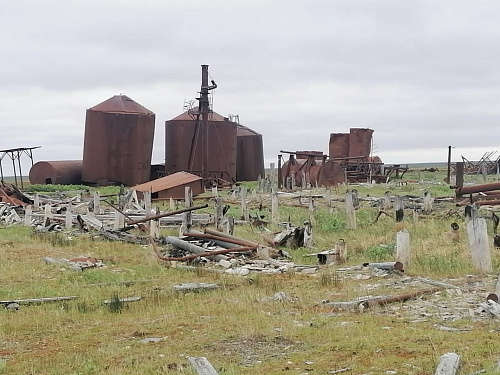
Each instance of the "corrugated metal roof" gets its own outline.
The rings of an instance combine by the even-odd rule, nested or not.
[[[191,174],[187,172],[182,171],[154,180],[132,187],[134,190],[143,192],[148,191],[154,193],[165,190],[175,187],[190,183],[195,181],[202,180],[202,178],[198,176]]]
[[[196,119],[196,109],[192,110],[194,111],[187,111],[176,117],[170,120],[171,121],[184,120],[189,121],[193,121],[193,119]],[[215,112],[211,112],[210,114],[209,112],[209,121],[228,121],[228,118],[221,115]]]
[[[116,95],[93,107],[89,109],[93,111],[111,113],[141,114],[150,115],[154,115],[154,113],[148,109],[144,107],[125,95]]]

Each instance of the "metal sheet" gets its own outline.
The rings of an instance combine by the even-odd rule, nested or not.
[[[29,176],[30,184],[61,184],[65,185],[76,184],[81,184],[82,166],[82,160],[69,160],[65,161],[41,161],[34,164],[30,169]]]
[[[353,157],[362,156],[366,158],[370,157],[371,149],[372,137],[374,130],[366,128],[351,128],[349,138],[349,157]]]
[[[116,184],[120,183],[129,186],[140,184],[149,180],[155,125],[155,115],[150,111],[146,114],[138,114],[139,108],[145,108],[136,103],[132,104],[123,95],[116,99],[112,98],[112,102],[106,101],[88,110],[86,117],[82,175],[82,180],[87,183],[101,185]],[[133,105],[135,112],[118,112],[116,110],[126,108]],[[110,104],[114,104],[119,108],[114,110]],[[116,105],[121,100],[124,106]],[[111,112],[101,111],[108,108]],[[100,111],[94,111],[96,107]]]
[[[330,133],[329,150],[329,158],[344,158],[349,157],[349,133]]]

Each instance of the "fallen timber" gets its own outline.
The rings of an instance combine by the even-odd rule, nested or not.
[[[221,250],[216,250],[198,254],[189,255],[181,257],[167,257],[159,255],[159,259],[166,261],[184,261],[194,259],[201,257],[210,257],[216,255],[223,255],[233,253],[249,253],[257,248],[243,247],[234,248]]]
[[[38,298],[24,299],[2,300],[1,299],[0,304],[7,305],[12,303],[23,304],[36,303],[49,302],[53,302],[71,300],[76,299],[79,297],[77,296],[67,296],[65,297],[46,297]]]
[[[147,222],[153,220],[157,220],[166,217],[193,211],[205,208],[209,207],[208,206],[208,204],[203,204],[205,205],[201,205],[192,207],[188,207],[174,211],[164,213],[159,215],[149,216],[139,220],[131,221],[128,225],[123,228],[120,229],[120,231],[126,231],[135,228],[135,224],[136,225]]]
[[[182,249],[198,255],[207,253],[207,249],[204,248],[183,240],[177,237],[168,236],[164,238],[166,242]],[[216,261],[225,260],[228,258],[224,255],[211,255],[206,258]]]

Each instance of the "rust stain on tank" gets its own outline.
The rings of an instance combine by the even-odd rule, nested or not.
[[[132,186],[148,181],[150,176],[151,161],[155,126],[155,114],[125,95],[117,95],[87,110],[86,117],[84,147],[82,171],[82,180],[87,183],[101,185],[116,184],[120,183],[128,186]]]

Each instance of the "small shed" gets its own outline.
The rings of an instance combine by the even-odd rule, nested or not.
[[[200,194],[204,191],[202,178],[188,172],[180,171],[167,176],[132,187],[137,193],[140,199],[143,191],[144,192],[150,191],[152,199],[158,199],[158,200],[174,198],[175,199],[183,199],[185,196],[185,187],[190,187],[192,191],[193,196]]]

